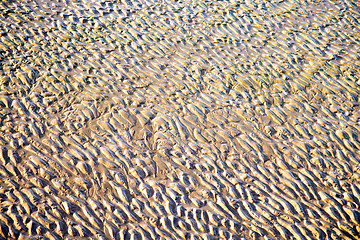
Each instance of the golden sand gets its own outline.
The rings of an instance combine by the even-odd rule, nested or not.
[[[359,3],[354,0],[235,0],[226,1],[206,0],[126,0],[118,1],[76,0],[16,1],[4,0],[0,5],[0,239],[240,239],[360,239],[360,143],[359,134],[360,52]]]

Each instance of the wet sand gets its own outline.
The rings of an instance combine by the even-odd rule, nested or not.
[[[288,1],[237,0],[225,1],[152,1],[36,0],[32,1],[1,1],[0,9],[0,239],[255,239],[360,239],[360,148],[359,79],[360,55],[359,2],[350,0]]]

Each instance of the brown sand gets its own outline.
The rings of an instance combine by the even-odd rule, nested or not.
[[[9,1],[0,3],[0,239],[360,239],[360,205],[359,80],[360,54],[359,4],[353,0],[306,0],[264,1],[260,0],[202,1],[159,1],[143,0],[105,1],[83,0]]]

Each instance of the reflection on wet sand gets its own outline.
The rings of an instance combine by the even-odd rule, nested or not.
[[[24,1],[1,1],[0,9],[0,239],[300,239],[358,239],[360,230],[359,99],[360,34],[359,23],[359,3],[351,0],[298,0],[264,1],[260,0],[202,1],[142,1],[46,0]]]

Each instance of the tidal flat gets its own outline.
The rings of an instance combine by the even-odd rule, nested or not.
[[[113,239],[117,240],[168,239],[210,240],[221,239],[244,240],[251,239],[360,239],[360,114],[359,110],[360,76],[360,3],[353,0],[115,0],[0,0],[0,239]]]

